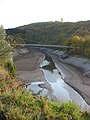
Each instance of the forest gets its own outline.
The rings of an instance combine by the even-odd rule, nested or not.
[[[90,57],[90,21],[86,21],[72,22],[61,22],[57,21],[53,22],[49,21],[51,22],[47,22],[31,23],[33,24],[26,25],[11,29],[6,29],[6,33],[12,38],[13,35],[13,39],[16,40],[18,35],[18,43],[20,39],[20,41],[24,41],[25,43],[46,44],[63,45],[74,46],[75,48],[71,50],[68,50],[69,53],[74,54],[78,54],[82,56]],[[79,52],[76,52],[76,49],[79,48]]]

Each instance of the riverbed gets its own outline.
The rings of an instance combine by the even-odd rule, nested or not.
[[[20,80],[28,85],[27,89],[30,91],[34,91],[34,94],[38,95],[47,96],[48,96],[48,99],[56,101],[65,102],[67,101],[71,101],[78,105],[79,107],[83,109],[83,110],[87,108],[88,109],[90,108],[82,97],[72,88],[64,82],[63,78],[68,78],[70,75],[69,71],[64,67],[67,65],[62,66],[61,62],[56,58],[55,60],[52,56],[53,59],[49,56],[45,58],[44,54],[41,53],[34,50],[30,49],[28,53],[20,53],[20,55],[16,57],[16,60],[14,61],[16,65],[17,70],[17,74]],[[70,83],[72,83],[71,80]],[[62,75],[61,73],[62,71]]]
[[[50,56],[46,56],[45,60],[40,64],[41,67],[44,74],[45,80],[45,82],[40,82],[42,83],[38,82],[40,83],[36,82],[32,83],[29,87],[28,85],[28,90],[32,90],[36,93],[42,92],[41,93],[41,95],[48,95],[48,98],[54,100],[54,101],[67,102],[71,101],[75,103],[77,105],[83,110],[87,109],[88,111],[90,108],[90,107],[84,100],[75,90],[65,83],[58,69],[57,68],[57,67],[54,62]],[[48,84],[48,88],[47,86]]]

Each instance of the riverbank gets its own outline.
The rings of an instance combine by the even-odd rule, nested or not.
[[[69,61],[69,57],[67,62],[67,59],[64,60],[58,57],[52,55],[53,61],[55,62],[56,66],[58,69],[60,73],[61,74],[64,81],[78,92],[84,99],[87,103],[89,106],[90,104],[90,77],[86,75],[87,76],[82,75],[85,73],[82,71],[85,71],[85,69],[81,69],[79,65],[77,66],[75,66],[75,62],[76,63],[79,61],[74,62],[74,64],[72,64],[73,58],[72,61]]]
[[[16,54],[18,55],[14,57],[14,62],[16,66],[17,75],[19,80],[24,83],[28,83],[30,84],[32,82],[38,82],[36,81],[40,82],[44,81],[44,76],[42,72],[40,67],[40,63],[43,61],[44,57],[43,53],[41,53],[31,49],[27,51],[23,49],[23,51],[18,54]]]
[[[54,61],[54,62],[56,65],[56,66],[58,69],[64,81],[79,93],[84,99],[87,103],[89,106],[90,104],[90,59],[85,58],[81,58],[78,56],[71,56],[67,54],[63,51],[56,50],[44,48],[43,48],[40,50],[46,54],[50,55]]]

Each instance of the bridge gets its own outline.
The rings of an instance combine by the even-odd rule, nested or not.
[[[21,46],[32,47],[45,47],[58,48],[75,48],[71,46],[58,45],[51,45],[39,44],[17,44],[17,46]]]

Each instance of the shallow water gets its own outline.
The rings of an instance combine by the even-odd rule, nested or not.
[[[29,84],[27,88],[29,92],[30,91],[33,91],[34,93],[34,94],[38,95],[39,94],[43,96],[46,96],[48,91],[44,88],[41,88],[37,85],[45,83],[43,82],[33,82],[33,84],[32,82],[30,86]]]
[[[51,85],[52,91],[49,91],[49,94],[48,94],[48,90],[44,89],[46,88],[41,88],[37,85],[44,83],[42,82],[35,82],[28,86],[29,91],[30,89],[34,91],[35,93],[39,93],[37,92],[41,91],[42,95],[47,95],[49,96],[50,99],[50,94],[56,97],[58,101],[64,102],[68,101],[72,101],[79,106],[82,110],[86,109],[90,109],[90,107],[84,100],[75,90],[65,83],[61,77],[60,73],[59,73],[57,68],[56,68],[54,63],[51,58],[52,57],[46,57],[46,59],[42,62],[40,66],[42,67],[42,70],[44,74],[45,78],[46,81]]]

